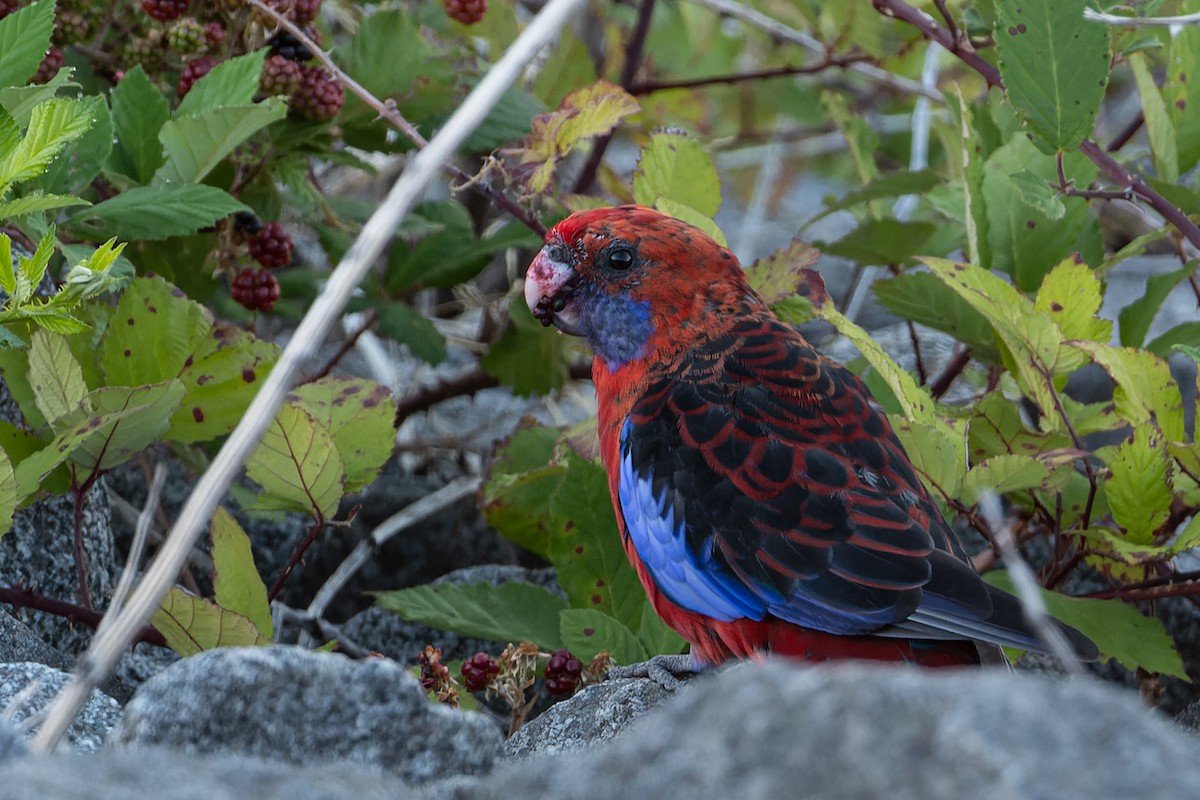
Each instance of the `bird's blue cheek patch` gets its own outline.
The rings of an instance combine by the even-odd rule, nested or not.
[[[736,583],[725,567],[711,562],[711,553],[697,554],[686,545],[685,520],[676,518],[674,508],[661,497],[654,497],[651,476],[639,476],[633,464],[631,449],[626,444],[632,425],[628,420],[621,431],[622,458],[620,463],[619,498],[628,533],[642,562],[662,593],[675,604],[689,611],[725,622],[740,618],[762,619],[764,606],[743,586]]]
[[[613,295],[602,293],[590,304],[589,344],[597,355],[604,361],[610,372],[614,372],[630,361],[643,357],[646,353],[648,341],[653,332],[653,326],[650,320],[650,304],[646,301],[635,301],[623,294]]]

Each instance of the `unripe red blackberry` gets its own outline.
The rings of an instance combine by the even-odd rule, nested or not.
[[[151,17],[161,22],[167,22],[177,19],[187,12],[189,0],[141,0],[142,9]]]
[[[226,36],[226,32],[223,26],[217,22],[209,22],[204,27],[205,42],[208,48],[211,52],[216,52],[223,44]]]
[[[168,31],[168,46],[176,52],[183,54],[193,54],[205,52],[207,48],[207,44],[204,27],[199,21],[192,17],[184,17],[175,22]]]
[[[250,256],[264,267],[273,268],[283,267],[290,263],[293,247],[293,243],[290,236],[278,222],[273,221],[265,223],[249,240],[247,244]]]
[[[299,87],[290,97],[291,108],[302,117],[317,122],[323,122],[333,119],[341,109],[344,103],[344,94],[341,85],[336,81],[321,67],[314,65],[302,67]]]
[[[200,56],[186,63],[180,76],[177,88],[178,96],[182,99],[190,90],[195,83],[215,67],[220,62],[213,56]]]
[[[248,310],[269,312],[280,296],[280,287],[274,275],[268,269],[248,267],[237,273],[231,285],[231,295],[233,299]]]
[[[547,690],[553,695],[568,695],[573,693],[577,687],[583,668],[583,663],[566,649],[560,649],[551,654],[543,673]]]
[[[64,58],[62,50],[56,47],[50,47],[31,79],[31,83],[38,84],[44,84],[49,82],[58,72],[63,66],[64,62]]]
[[[495,659],[487,653],[479,652],[463,663],[461,670],[466,688],[471,691],[482,691],[493,681],[499,672],[499,667]]]
[[[1,19],[18,10],[22,5],[22,0],[0,0],[0,19]]]
[[[266,57],[260,77],[260,89],[267,94],[293,95],[299,88],[302,70],[301,65],[279,54]]]
[[[472,25],[482,20],[487,10],[487,0],[444,0],[444,4],[447,15],[465,25]]]

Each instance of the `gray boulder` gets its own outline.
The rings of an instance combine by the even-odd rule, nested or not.
[[[157,748],[148,748],[127,752],[107,752],[92,756],[58,755],[51,757],[27,757],[0,763],[0,800],[98,800],[108,798],[127,800],[358,800],[414,800],[420,795],[394,776],[350,764],[289,765],[236,756],[210,757]]]
[[[508,757],[525,758],[579,750],[610,740],[663,700],[671,696],[671,692],[653,680],[637,679],[617,679],[588,686],[570,699],[557,703],[523,726],[505,742],[504,751]]]
[[[144,683],[127,706],[124,719],[109,741],[120,748],[162,746],[194,753],[254,755],[282,763],[313,764],[349,761],[386,769],[413,784],[447,776],[487,773],[501,750],[501,735],[486,717],[443,707],[429,701],[415,678],[393,662],[380,659],[353,661],[336,654],[315,653],[292,647],[221,648],[183,660]]]
[[[36,731],[36,717],[42,713],[70,678],[69,674],[40,663],[25,662],[0,665],[0,712],[11,707],[9,722],[20,728],[31,726],[28,735],[31,739]],[[89,699],[66,733],[64,741],[76,753],[93,753],[100,749],[109,732],[121,720],[122,713],[118,701],[94,689]],[[24,694],[30,686],[37,686],[30,694]]]
[[[710,678],[694,680],[612,742],[589,751],[513,763],[498,769],[487,782],[463,781],[444,787],[443,796],[465,799],[512,797],[512,786],[538,786],[532,797],[566,800],[595,797],[599,786],[605,795],[629,797],[754,798],[803,796],[809,799],[947,800],[965,798],[1052,800],[1127,800],[1134,797],[1193,798],[1200,783],[1200,743],[1141,706],[1136,696],[1093,681],[1059,681],[997,671],[942,672],[860,665],[810,666],[772,661],[737,665]]]

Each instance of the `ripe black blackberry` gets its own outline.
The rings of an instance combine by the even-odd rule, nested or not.
[[[576,690],[583,667],[583,663],[566,649],[561,649],[552,653],[544,669],[543,674],[547,691],[555,695],[570,695]]]
[[[291,95],[290,102],[291,108],[299,115],[312,121],[323,122],[333,119],[341,109],[344,103],[344,94],[341,85],[336,81],[321,67],[314,65],[309,65],[302,68],[300,83],[295,93]]]
[[[233,299],[248,310],[269,312],[280,296],[280,287],[274,275],[265,268],[247,267],[238,272],[231,284],[231,295]]]
[[[314,54],[298,39],[286,30],[280,30],[267,41],[272,55],[281,55],[285,58],[298,62],[304,62],[314,59]]]
[[[300,84],[302,69],[300,64],[281,55],[277,54],[268,56],[264,62],[263,68],[260,76],[260,88],[264,93],[274,95],[278,94],[290,96],[298,90]]]
[[[220,62],[213,56],[200,56],[186,63],[180,76],[177,88],[178,96],[182,99],[190,90],[195,83],[215,67]]]
[[[250,256],[264,267],[273,268],[283,267],[290,263],[293,249],[293,243],[290,236],[278,222],[273,221],[266,223],[248,240],[247,244]]]
[[[487,653],[479,652],[462,664],[461,671],[464,680],[464,684],[469,691],[483,691],[495,678],[499,672],[499,667],[495,659]]]
[[[444,0],[444,4],[447,15],[465,25],[472,25],[482,20],[487,10],[487,0]]]
[[[233,216],[233,223],[234,231],[239,234],[247,237],[252,236],[257,233],[262,229],[263,225],[261,221],[254,213],[247,211],[238,211]]]
[[[188,11],[189,0],[141,0],[142,9],[151,17],[161,22],[169,22],[182,16]]]

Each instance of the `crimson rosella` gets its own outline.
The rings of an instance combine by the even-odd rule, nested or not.
[[[539,321],[585,339],[593,351],[600,451],[626,552],[659,616],[690,643],[693,659],[703,665],[770,652],[819,660],[861,658],[944,666],[979,663],[979,643],[1045,651],[1015,598],[981,581],[920,479],[890,425],[857,377],[813,348],[794,328],[780,320],[749,286],[735,257],[699,229],[647,208],[632,205],[574,213],[551,230],[526,275],[525,299]],[[1061,627],[1081,657],[1096,658],[1095,646],[1075,629]]]

